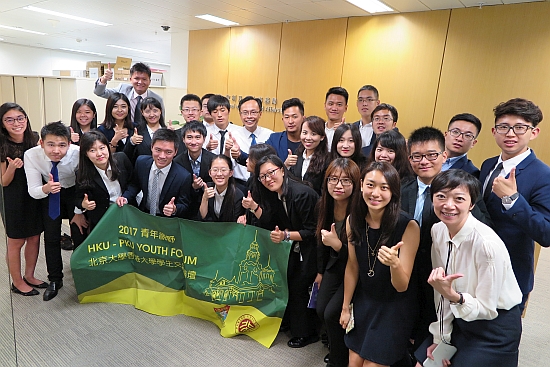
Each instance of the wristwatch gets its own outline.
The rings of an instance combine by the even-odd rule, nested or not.
[[[514,200],[516,200],[519,196],[519,192],[517,192],[510,196],[503,196],[501,200],[502,200],[502,204],[512,204]]]
[[[259,203],[257,207],[255,208],[257,209],[253,209],[249,208],[249,211],[254,214],[255,214],[255,213],[260,207]]]
[[[462,305],[464,302],[464,298],[462,293],[461,292],[457,292],[459,295],[459,300],[456,302],[452,302],[451,300],[450,304],[456,305],[459,304],[457,305]]]

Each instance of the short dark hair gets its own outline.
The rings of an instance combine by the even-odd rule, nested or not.
[[[408,153],[411,154],[411,147],[416,144],[420,143],[424,143],[430,141],[436,141],[440,147],[441,151],[445,151],[445,138],[443,133],[438,129],[433,127],[425,126],[427,127],[422,127],[415,130],[411,133],[408,139]]]
[[[159,100],[153,97],[145,97],[141,102],[140,109],[142,113],[145,109],[149,108],[154,107],[160,110],[161,112],[159,123],[161,127],[166,127],[166,125],[164,119],[162,106]],[[146,124],[146,120],[143,116],[142,123],[142,124]]]
[[[211,98],[214,94],[210,93],[206,93],[208,94],[203,95],[201,99],[200,98],[201,103],[201,107],[203,102],[206,98],[207,99]]]
[[[133,65],[130,70],[130,75],[132,76],[135,72],[146,73],[149,77],[150,79],[151,75],[151,70],[149,66],[141,62],[138,62]]]
[[[282,113],[289,108],[294,107],[298,107],[301,114],[304,115],[304,106],[300,99],[298,98],[291,98],[284,101],[283,100],[282,109]]]
[[[83,134],[80,140],[79,165],[77,176],[77,183],[83,188],[89,189],[95,185],[94,180],[94,175],[97,174],[93,164],[88,157],[87,154],[97,140],[98,141],[107,147],[109,165],[111,166],[112,174],[110,178],[109,176],[110,181],[114,181],[118,179],[120,171],[113,157],[113,153],[109,152],[109,143],[105,135],[98,131],[91,131]],[[117,154],[125,154],[123,153],[114,153]]]
[[[262,102],[260,98],[256,98],[252,96],[247,96],[245,97],[239,101],[238,105],[238,109],[240,112],[241,108],[242,104],[243,104],[249,101],[253,100],[257,102],[260,112],[262,109]]]
[[[381,110],[388,110],[392,116],[394,124],[395,123],[397,123],[398,119],[398,112],[396,108],[392,105],[386,103],[382,103],[375,107],[371,114],[371,119],[372,119],[375,113]]]
[[[477,131],[476,136],[478,136],[481,130],[482,126],[482,124],[480,120],[475,115],[468,113],[462,113],[456,115],[452,117],[448,125],[448,129],[449,129],[452,123],[456,121],[466,121],[473,124],[476,127]]]
[[[74,132],[79,133],[77,134],[82,135],[82,131],[79,123],[76,118],[76,114],[79,108],[85,105],[91,109],[94,114],[94,116],[90,124],[90,129],[97,129],[97,113],[96,108],[92,100],[83,98],[77,100],[73,105],[71,114],[71,118],[70,127],[72,127]]]
[[[55,122],[51,122],[42,127],[40,134],[42,140],[44,140],[47,135],[52,135],[58,137],[65,137],[69,142],[70,138],[70,131],[68,127],[64,125],[60,120]]]
[[[375,161],[375,156],[377,148],[381,146],[388,149],[392,149],[395,153],[395,157],[392,164],[398,172],[402,181],[413,176],[413,171],[408,159],[407,142],[401,133],[393,129],[384,132],[376,137],[376,141],[374,142],[369,155],[369,163]]]
[[[343,96],[345,99],[346,104],[348,103],[349,95],[349,94],[345,88],[341,87],[331,87],[327,92],[326,94],[325,101],[328,99],[329,95],[333,94]]]
[[[376,87],[375,87],[371,85],[363,85],[358,91],[357,96],[359,96],[360,92],[366,90],[372,91],[375,95],[376,99],[379,99],[379,93]]]
[[[464,186],[467,188],[471,198],[471,205],[475,204],[481,192],[481,184],[478,179],[469,173],[461,169],[449,169],[449,170],[438,173],[432,181],[430,191],[433,199],[433,195],[444,190],[452,190],[460,186]]]
[[[228,99],[224,96],[218,94],[211,97],[210,96],[207,106],[208,111],[210,114],[211,112],[219,107],[225,107],[229,112],[230,110],[230,103]]]
[[[173,142],[175,150],[177,151],[179,146],[179,140],[176,132],[170,129],[164,128],[159,128],[153,135],[151,143],[152,148],[157,141],[162,141]]]
[[[261,143],[250,147],[248,159],[253,162],[255,163],[261,159],[263,157],[269,155],[275,155],[277,154],[275,148],[268,144],[262,143]]]
[[[203,123],[200,122],[196,120],[194,120],[185,124],[181,129],[181,135],[184,140],[186,133],[190,131],[193,132],[197,132],[201,134],[204,138],[206,138],[207,132],[207,130]]]
[[[196,101],[201,107],[202,105],[202,103],[200,97],[194,94],[185,94],[181,99],[180,103],[180,107],[182,106],[185,101]]]
[[[531,123],[535,127],[542,121],[543,117],[542,110],[531,101],[524,99],[519,98],[515,98],[506,102],[502,102],[493,109],[495,116],[495,124],[499,118],[505,115],[512,115],[520,117],[526,121]]]

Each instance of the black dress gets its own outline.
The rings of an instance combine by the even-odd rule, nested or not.
[[[359,354],[364,359],[383,365],[391,365],[401,360],[407,351],[407,343],[410,337],[416,311],[415,307],[416,291],[414,282],[410,282],[406,292],[397,292],[391,283],[390,268],[376,260],[374,267],[374,276],[369,277],[369,247],[365,239],[360,246],[354,246],[359,266],[359,278],[353,298],[353,312],[355,320],[355,327],[345,336],[345,341],[348,348]],[[397,225],[385,246],[392,247],[400,241],[409,222],[414,219],[401,212]],[[368,229],[369,244],[373,249],[380,236],[380,229]],[[375,260],[371,254],[370,259],[371,265]]]
[[[7,186],[3,187],[3,199],[4,209],[2,212],[2,216],[8,237],[14,239],[20,239],[39,235],[43,230],[40,201],[32,198],[28,192],[26,175],[23,167],[15,170],[14,176],[12,182]],[[23,160],[24,152],[24,148],[23,143],[16,143],[6,139],[3,142],[2,151],[0,161],[6,162],[8,157],[12,159],[19,158]]]

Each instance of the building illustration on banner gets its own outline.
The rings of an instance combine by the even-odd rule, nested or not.
[[[256,302],[263,300],[265,291],[275,293],[275,289],[278,287],[274,280],[275,272],[270,265],[270,256],[265,267],[260,263],[260,257],[259,246],[255,238],[246,253],[246,258],[239,263],[239,272],[238,276],[233,275],[230,280],[224,277],[218,278],[218,271],[214,279],[210,280],[209,287],[205,289],[204,294],[211,297],[212,302],[235,304],[235,303]]]

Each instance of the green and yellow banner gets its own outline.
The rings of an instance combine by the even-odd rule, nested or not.
[[[76,249],[71,258],[71,266],[78,298],[81,303],[104,302],[131,304],[138,309],[157,315],[168,316],[182,314],[211,321],[220,327],[222,336],[227,337],[246,334],[266,347],[270,347],[278,332],[288,299],[287,276],[287,266],[290,242],[275,244],[270,240],[269,231],[252,226],[233,223],[204,223],[172,218],[154,217],[126,204],[123,208],[112,205],[83,244]]]

